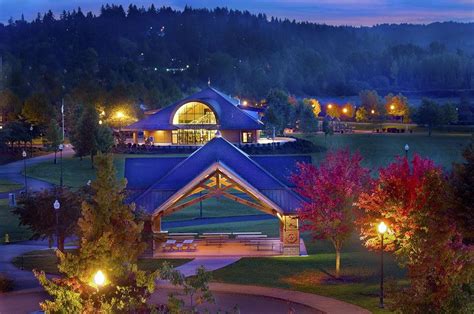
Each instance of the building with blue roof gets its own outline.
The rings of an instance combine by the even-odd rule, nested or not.
[[[217,197],[223,197],[278,217],[280,222],[280,237],[285,255],[299,255],[299,241],[298,210],[304,200],[294,191],[294,187],[290,180],[290,175],[296,171],[297,162],[311,163],[311,156],[250,156],[221,136],[218,130],[215,137],[202,147],[187,157],[129,158],[125,160],[125,176],[128,183],[127,187],[130,197],[130,202],[134,202],[136,206],[149,214],[152,222],[152,229],[154,233],[160,233],[162,217],[207,199]]]
[[[122,130],[133,132],[133,142],[139,144],[139,134],[143,134],[144,139],[154,144],[191,145],[201,145],[207,143],[214,137],[216,130],[220,131],[223,137],[233,143],[257,143],[263,124],[259,119],[258,113],[245,109],[245,106],[241,106],[238,100],[230,97],[210,86],[198,92],[159,110],[145,118],[126,127]]]

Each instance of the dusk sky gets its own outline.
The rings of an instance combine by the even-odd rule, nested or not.
[[[18,20],[23,12],[26,19],[30,20],[36,16],[37,12],[43,13],[50,9],[58,16],[62,10],[71,10],[80,6],[84,12],[91,11],[97,14],[102,3],[122,4],[126,8],[131,2],[139,6],[148,7],[152,2],[157,7],[170,6],[176,9],[182,9],[187,4],[195,8],[202,7],[213,8],[217,6],[250,11],[254,13],[263,12],[270,16],[335,25],[352,25],[356,26],[386,23],[429,23],[439,21],[474,22],[474,0],[230,0],[226,1],[212,0],[167,0],[161,1],[133,0],[111,0],[107,1],[89,0],[0,0],[0,22],[4,23],[11,17]]]

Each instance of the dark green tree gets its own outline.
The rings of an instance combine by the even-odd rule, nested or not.
[[[76,155],[82,159],[82,157],[89,155],[91,156],[91,165],[93,168],[93,158],[97,151],[97,135],[99,122],[98,114],[94,106],[90,105],[86,105],[79,120],[74,128],[73,145]]]
[[[423,99],[421,104],[414,114],[412,118],[417,124],[422,125],[426,125],[428,129],[428,135],[431,136],[433,128],[439,126],[455,122],[457,121],[457,114],[455,108],[448,104],[441,107],[437,102],[429,99]]]
[[[57,152],[62,141],[61,129],[60,128],[56,120],[55,119],[51,119],[51,120],[46,131],[46,138],[48,142],[48,149],[52,151],[54,151],[55,155],[54,156],[54,164],[58,163],[57,162],[57,157],[56,159]]]
[[[288,94],[281,90],[273,89],[269,91],[266,99],[268,106],[266,110],[265,114],[263,118],[267,131],[271,132],[275,129],[276,134],[282,134],[284,129],[289,126],[291,122],[290,118],[292,115],[292,108],[288,101]]]
[[[49,99],[43,94],[34,94],[28,98],[26,100],[22,109],[21,115],[30,123],[36,125],[41,125],[45,126],[49,123],[52,116],[54,116],[54,112],[50,103]]]
[[[472,140],[470,144],[463,153],[465,161],[461,163],[454,164],[453,171],[451,177],[450,183],[453,193],[453,199],[451,203],[452,212],[452,216],[456,221],[463,234],[464,242],[471,245],[474,244],[474,175],[474,145]]]
[[[19,199],[18,206],[12,211],[20,218],[20,224],[28,227],[33,232],[32,239],[49,238],[51,239],[58,234],[58,249],[64,252],[64,242],[67,237],[74,235],[77,229],[77,221],[80,215],[81,203],[84,197],[81,192],[75,192],[66,188],[61,189],[45,190],[39,192],[29,193],[28,197],[23,197]],[[56,221],[56,212],[53,206],[56,199],[60,202],[60,208],[58,214],[58,221]]]
[[[109,153],[111,150],[114,144],[114,138],[112,129],[110,127],[103,125],[99,125],[96,135],[96,137],[97,151],[103,153]]]

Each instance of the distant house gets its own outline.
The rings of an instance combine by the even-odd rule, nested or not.
[[[218,129],[224,138],[233,143],[257,143],[263,124],[260,120],[258,112],[246,109],[236,100],[213,88],[209,87],[155,112],[149,112],[145,118],[122,129],[133,133],[133,142],[137,144],[141,141],[139,135],[143,134],[143,141],[155,144],[188,145],[202,145],[214,138]]]

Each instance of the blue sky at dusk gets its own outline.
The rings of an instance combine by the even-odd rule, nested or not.
[[[37,12],[44,12],[50,9],[57,15],[63,10],[71,10],[80,6],[84,12],[91,11],[97,14],[102,3],[109,3],[122,4],[126,8],[131,1],[138,6],[148,7],[153,2],[157,8],[164,5],[178,9],[182,9],[187,4],[193,7],[202,7],[213,8],[217,6],[249,11],[255,13],[263,12],[270,16],[335,25],[371,25],[383,23],[428,23],[438,21],[474,22],[474,0],[325,0],[230,0],[226,1],[212,0],[166,0],[162,1],[130,0],[111,0],[107,1],[87,0],[72,1],[68,0],[0,0],[0,22],[4,23],[11,17],[18,20],[23,12],[26,19],[30,20],[36,16]]]

